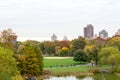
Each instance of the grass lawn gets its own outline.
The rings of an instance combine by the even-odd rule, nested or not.
[[[82,73],[89,73],[89,70],[93,68],[96,68],[95,66],[71,66],[73,67],[69,67],[57,68],[47,68],[44,70],[48,70],[52,72],[52,74],[58,75],[59,74],[67,74],[65,75],[69,74],[67,75],[71,74]],[[97,68],[102,69],[110,69],[110,66],[101,66],[97,67]]]
[[[74,66],[72,67],[59,68],[49,68],[45,70],[50,70],[51,72],[56,73],[69,72],[74,72],[72,73],[77,72],[86,72],[91,68],[88,66]]]
[[[51,67],[51,66],[54,67],[65,66],[78,64],[80,63],[78,62],[73,61],[73,57],[44,57],[44,68]]]
[[[83,65],[79,66],[81,65],[75,66],[69,66],[67,65],[72,65],[81,64],[78,62],[73,61],[73,58],[71,57],[67,58],[69,57],[44,57],[44,70],[48,70],[52,72],[54,74],[62,74],[60,73],[64,74],[63,73],[67,74],[71,73],[69,74],[73,73],[73,74],[77,72],[80,73],[78,72],[88,73],[91,68],[95,68],[97,67]],[[108,66],[100,66],[96,68],[103,69],[110,69],[110,66],[106,65]]]

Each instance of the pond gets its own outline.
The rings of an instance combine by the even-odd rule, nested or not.
[[[61,77],[51,77],[48,79],[43,79],[46,80],[120,80],[120,76],[119,76],[112,74],[95,74],[97,75],[89,76],[81,76],[77,77],[73,76]]]

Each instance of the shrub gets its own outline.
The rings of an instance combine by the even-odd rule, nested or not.
[[[95,74],[100,73],[100,70],[97,68],[92,68],[88,71],[94,73]]]
[[[44,70],[44,75],[51,75],[51,71],[48,70]]]

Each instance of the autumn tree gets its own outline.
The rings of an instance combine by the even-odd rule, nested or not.
[[[15,43],[17,38],[16,34],[12,32],[12,29],[3,29],[5,30],[1,31],[1,38],[2,42],[4,42]]]
[[[60,55],[63,56],[69,56],[70,51],[67,47],[63,47],[61,50]]]
[[[0,35],[1,42],[5,45],[3,46],[8,46],[10,49],[14,51],[15,54],[16,52],[15,45],[17,41],[17,35],[11,30],[13,29],[3,29],[5,30],[1,31],[1,37]]]
[[[49,56],[55,54],[55,46],[54,42],[46,41],[44,45],[45,49],[45,53],[49,55]]]
[[[88,57],[88,61],[94,61],[97,66],[99,59],[98,57],[99,49],[97,46],[93,45],[87,45],[84,49],[84,51]]]
[[[61,47],[60,46],[56,46],[55,49],[55,55],[58,56],[59,56],[61,51]]]
[[[34,49],[31,45],[26,45],[24,49],[24,51],[20,57],[19,56],[20,64],[19,65],[21,74],[24,75],[30,76],[33,75],[31,76],[35,75],[33,76],[39,75],[40,72],[39,61],[37,58],[37,54],[36,56]]]
[[[18,47],[18,56],[17,57],[19,62],[20,62],[19,66],[21,71],[21,74],[25,74],[23,75],[27,74],[28,76],[31,75],[42,75],[43,73],[43,58],[42,53],[40,49],[40,42],[36,41],[28,40],[24,42]]]
[[[71,42],[72,41],[61,41],[60,40],[59,45],[61,48],[65,47],[70,48]]]
[[[43,56],[39,46],[35,45],[33,47],[38,61],[39,69],[40,70],[39,73],[41,75],[43,75],[43,65],[44,67],[43,62]]]

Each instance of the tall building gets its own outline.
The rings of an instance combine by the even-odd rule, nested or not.
[[[57,37],[54,33],[51,37],[51,41],[53,42],[57,40]]]
[[[92,24],[90,24],[85,27],[84,28],[84,37],[87,38],[92,39],[94,35],[94,26],[93,28]]]
[[[120,29],[118,29],[118,30],[115,34],[115,35],[120,36]]]
[[[64,36],[63,39],[63,41],[68,41],[68,40],[67,36]]]
[[[105,30],[103,30],[99,32],[99,37],[105,39],[109,38],[108,37],[108,32]]]

